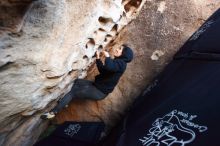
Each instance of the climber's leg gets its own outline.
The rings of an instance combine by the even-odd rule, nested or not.
[[[73,87],[70,92],[66,94],[63,98],[59,100],[57,105],[49,112],[45,113],[42,115],[41,116],[42,119],[51,119],[55,117],[55,113],[56,114],[62,110],[66,105],[68,105],[71,100],[72,100],[73,96],[73,90],[72,92]]]
[[[77,79],[75,82],[74,87],[75,88],[70,91],[74,91],[74,96],[73,94],[74,99],[87,99],[98,100],[102,99],[107,96],[107,95],[103,93],[94,86],[92,81],[87,80],[83,79]]]
[[[70,103],[72,99],[76,97],[80,97],[85,95],[84,99],[91,99],[93,98],[88,98],[88,96],[95,97],[96,95],[98,99],[103,97],[103,95],[104,94],[98,93],[102,91],[98,91],[94,92],[94,88],[92,91],[91,88],[92,86],[93,88],[93,82],[88,80],[81,79],[77,79],[74,84],[72,88],[63,98],[59,100],[57,106],[49,112],[45,113],[40,117],[43,119],[51,119],[55,117],[55,113],[56,114],[59,112],[66,106]]]
[[[59,100],[57,105],[56,105],[54,109],[51,110],[51,113],[52,111],[55,115],[56,114],[62,110],[63,108],[69,104],[73,97],[72,92],[71,94],[71,90],[70,92],[66,94],[63,98]]]
[[[89,80],[83,79],[76,79],[74,85],[77,85],[75,86],[79,87],[85,86],[93,84],[93,82]]]
[[[84,86],[79,89],[81,90],[78,90],[75,94],[75,99],[86,99],[95,100],[99,100],[104,99],[107,95],[103,93],[92,84],[88,84],[87,86]]]
[[[76,97],[76,94],[82,89],[92,84],[92,81],[87,80],[83,79],[77,79],[77,81],[76,79],[72,88],[63,98],[59,100],[57,106],[53,109],[50,111],[52,112],[56,114],[56,113],[60,112],[63,108],[69,104],[74,97]]]

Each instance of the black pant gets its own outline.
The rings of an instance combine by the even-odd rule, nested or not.
[[[100,100],[106,97],[107,95],[103,93],[93,85],[93,82],[88,80],[82,79],[77,79],[74,84],[70,92],[67,93],[62,99],[58,101],[58,105],[53,109],[50,111],[56,113],[61,111],[73,98],[76,99],[87,99],[96,100]]]

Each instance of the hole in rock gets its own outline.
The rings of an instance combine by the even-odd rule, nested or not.
[[[125,11],[128,12],[132,9],[132,7],[136,9],[141,5],[142,0],[131,0],[131,1],[127,3],[124,7]]]
[[[98,48],[99,51],[100,49],[100,52],[103,48],[103,46],[101,44]]]
[[[17,67],[15,63],[16,62],[12,62],[2,63],[0,61],[0,72],[7,70],[12,67]]]
[[[112,46],[114,45],[114,40],[112,40],[108,43]]]
[[[83,59],[86,60],[87,63],[89,60],[89,58],[86,54],[85,56],[84,54]]]
[[[98,30],[94,32],[94,36],[93,36],[96,41],[96,44],[102,44],[102,43],[104,40],[107,32],[103,29],[101,28],[98,29]]]
[[[95,42],[93,38],[89,38],[89,41],[87,42],[86,47],[87,49],[91,49],[94,48],[95,44]]]
[[[107,25],[109,23],[113,23],[113,19],[111,18],[106,18],[101,16],[101,17],[98,18],[99,23],[102,25]]]
[[[105,32],[105,30],[101,28],[99,28],[98,31]]]
[[[1,0],[0,3],[0,30],[6,30],[16,33],[14,32],[19,32],[22,26],[23,22],[25,18],[25,15],[32,2],[32,0]]]
[[[108,34],[107,33],[106,38],[112,38],[112,35]]]
[[[111,34],[115,35],[117,32],[118,28],[118,24],[115,24],[111,30]]]
[[[105,33],[106,31],[104,29],[100,28],[94,32],[95,35],[99,35]]]
[[[83,59],[88,59],[88,57],[89,56],[85,55],[84,54]]]
[[[113,38],[112,35],[108,34],[107,34],[105,38],[104,42],[106,42],[112,39]]]

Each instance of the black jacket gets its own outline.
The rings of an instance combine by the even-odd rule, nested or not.
[[[105,94],[108,94],[112,92],[117,84],[120,78],[124,72],[126,68],[128,62],[130,62],[133,58],[133,53],[131,49],[127,47],[125,47],[121,56],[114,59],[109,58],[111,57],[106,57],[105,61],[105,65],[103,65],[102,61],[99,59],[96,60],[96,64],[100,74],[95,77],[95,80],[94,85],[101,91]]]

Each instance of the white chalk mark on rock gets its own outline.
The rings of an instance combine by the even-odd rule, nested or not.
[[[166,8],[166,2],[162,1],[161,3],[160,1],[157,11],[159,11],[161,13],[163,13]]]
[[[158,60],[160,56],[161,57],[163,54],[164,56],[164,52],[159,50],[156,50],[156,52],[155,50],[151,56],[151,59],[154,60]]]

